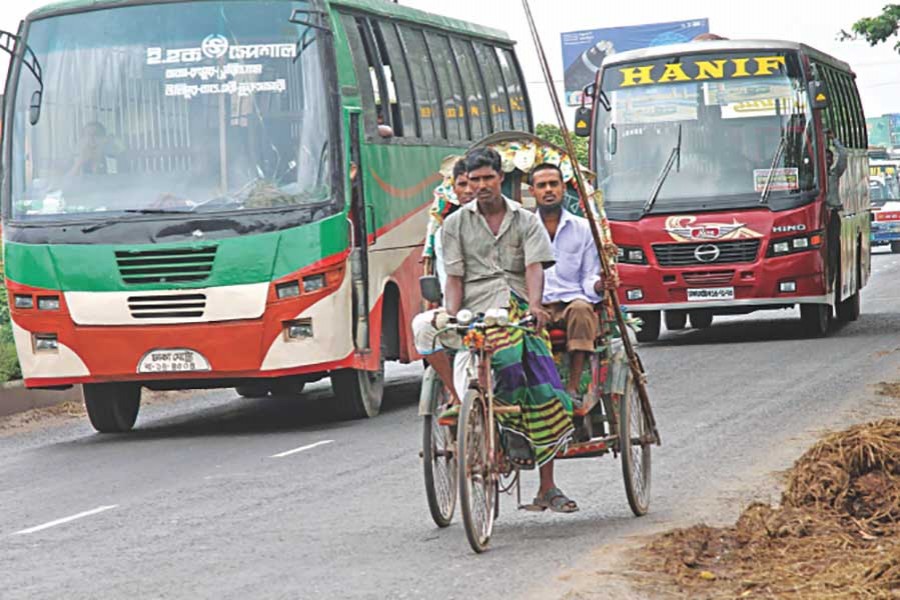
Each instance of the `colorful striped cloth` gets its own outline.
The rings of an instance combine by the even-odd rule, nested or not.
[[[488,334],[486,340],[494,349],[491,365],[495,374],[497,388],[495,397],[499,405],[516,405],[522,408],[522,413],[497,415],[498,424],[505,433],[524,436],[534,449],[536,465],[542,466],[553,459],[569,442],[574,431],[571,415],[573,406],[571,397],[565,392],[552,356],[549,338],[545,331],[540,337],[517,329],[494,328]],[[528,308],[527,303],[515,294],[511,294],[510,307],[510,321],[517,321],[526,316]]]
[[[455,209],[459,207],[459,201],[454,191],[451,178],[447,178],[433,191],[433,201],[429,211],[429,218],[423,250],[423,257],[428,258],[435,258],[435,238],[444,221]]]

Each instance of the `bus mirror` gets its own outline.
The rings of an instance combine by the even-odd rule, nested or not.
[[[433,303],[439,303],[442,296],[440,282],[437,276],[431,275],[426,276],[421,276],[419,279],[421,294],[424,299]]]
[[[617,151],[617,130],[616,126],[611,124],[607,132],[607,149],[610,155],[615,155]]]
[[[31,125],[36,125],[40,119],[42,96],[42,92],[38,90],[32,94],[29,110],[29,121]]]
[[[596,84],[597,83],[593,82],[583,87],[582,92],[582,104],[586,103],[585,102],[585,98],[590,98],[592,102],[595,98],[596,88]]]
[[[810,81],[808,85],[808,91],[812,109],[826,109],[829,105],[829,95],[825,82],[819,81]]]
[[[590,133],[593,111],[592,107],[582,105],[582,106],[576,109],[575,117],[574,132],[577,137],[589,137]]]

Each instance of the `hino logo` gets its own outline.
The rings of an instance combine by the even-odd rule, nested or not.
[[[708,263],[714,262],[720,257],[720,250],[718,246],[710,244],[706,244],[697,247],[694,251],[694,256],[699,262]]]
[[[772,228],[773,233],[777,233],[796,232],[805,231],[807,228],[805,224],[795,224],[791,225],[787,225],[775,226]]]

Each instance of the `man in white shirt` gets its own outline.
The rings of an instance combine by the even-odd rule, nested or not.
[[[593,306],[602,299],[603,285],[600,275],[600,261],[587,220],[563,209],[562,204],[565,194],[565,186],[560,169],[554,165],[546,163],[533,167],[530,176],[530,189],[536,200],[540,218],[551,239],[556,264],[545,271],[543,302],[550,315],[550,323],[564,325],[567,335],[567,350],[569,354],[569,378],[565,390],[577,401],[579,384],[586,359],[594,350],[599,330],[599,320]]]

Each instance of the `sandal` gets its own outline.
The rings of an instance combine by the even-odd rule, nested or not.
[[[450,404],[438,415],[438,425],[446,427],[452,427],[457,425],[460,411],[460,404]]]
[[[525,438],[518,434],[512,433],[506,433],[504,436],[506,456],[510,462],[520,469],[533,469],[535,465],[534,457],[530,443]]]
[[[550,489],[541,496],[535,497],[532,505],[542,510],[549,509],[553,512],[562,513],[572,513],[577,512],[579,508],[575,501],[569,499],[559,488],[555,487]]]

